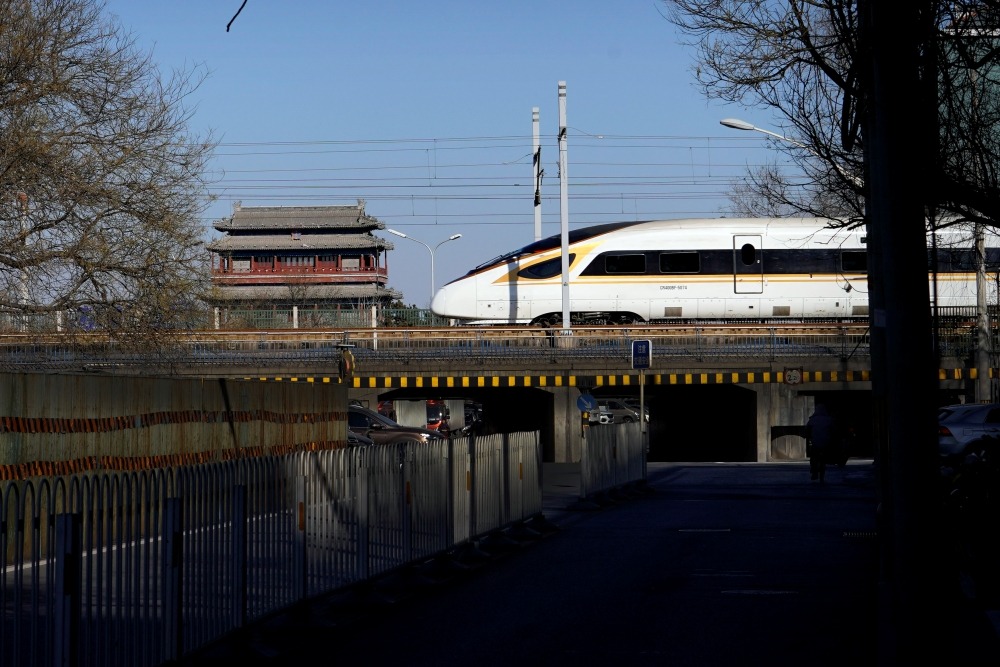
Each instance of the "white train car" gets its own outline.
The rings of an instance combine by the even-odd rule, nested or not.
[[[866,234],[864,229],[835,228],[818,218],[718,218],[609,223],[574,230],[569,233],[569,307],[573,324],[612,324],[705,320],[855,319],[869,316]],[[431,307],[434,314],[467,322],[503,324],[561,324],[563,307],[561,236],[555,235],[514,250],[483,264],[441,287],[434,296]],[[976,306],[975,256],[971,234],[956,227],[938,235],[936,296],[940,306]],[[990,247],[987,260],[995,269],[1000,251]],[[990,303],[996,303],[996,288],[991,285]]]

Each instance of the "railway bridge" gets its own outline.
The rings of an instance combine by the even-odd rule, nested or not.
[[[464,399],[479,402],[492,428],[527,428],[540,430],[546,461],[577,461],[587,433],[579,406],[579,396],[640,398],[649,409],[650,461],[769,461],[804,459],[803,427],[817,401],[827,402],[855,427],[854,456],[872,456],[871,362],[866,325],[806,325],[794,323],[768,326],[727,325],[642,328],[608,328],[543,331],[524,328],[457,334],[450,331],[411,333],[409,339],[376,342],[366,336],[354,341],[358,372],[350,380],[350,397],[369,405],[388,400],[454,399],[452,414]],[[949,337],[940,375],[943,390],[958,400],[968,393],[977,370],[971,367],[966,333]],[[632,342],[648,340],[653,353],[648,369],[633,368]]]
[[[525,327],[499,328],[381,329],[188,332],[151,353],[139,353],[106,343],[69,344],[57,337],[0,338],[0,371],[132,375],[181,378],[215,378],[231,383],[273,384],[336,385],[346,390],[346,398],[374,408],[382,400],[412,407],[428,399],[444,400],[451,410],[453,428],[461,425],[467,400],[481,405],[486,428],[494,431],[538,430],[546,462],[578,462],[591,425],[579,409],[581,395],[639,397],[649,409],[650,461],[779,461],[805,458],[802,429],[817,400],[828,403],[855,425],[853,456],[871,456],[871,366],[868,331],[864,324],[835,323],[731,324],[722,323],[638,328],[601,327],[547,330]],[[943,399],[957,401],[968,395],[978,372],[972,363],[976,338],[968,325],[954,325],[937,336],[941,362],[939,374]],[[634,341],[648,341],[652,351],[647,368],[636,368],[632,354]]]

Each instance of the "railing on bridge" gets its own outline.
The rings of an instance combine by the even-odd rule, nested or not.
[[[629,364],[632,340],[650,340],[654,351],[652,370],[689,361],[771,361],[779,359],[836,359],[841,361],[870,358],[870,329],[862,324],[839,323],[819,324],[788,323],[761,325],[735,324],[574,328],[568,331],[527,327],[367,328],[343,329],[162,332],[145,347],[95,334],[0,334],[0,372],[59,372],[94,371],[142,367],[143,372],[173,373],[175,369],[285,366],[300,364],[317,373],[326,365],[334,373],[342,346],[350,346],[361,370],[369,366],[400,366],[441,361],[483,367],[539,362],[558,365],[586,359]],[[975,326],[964,321],[939,327],[935,339],[940,359],[972,360],[979,340]],[[991,349],[1000,349],[996,328],[992,331]]]
[[[60,478],[37,478],[0,485],[0,664],[10,667],[68,664],[89,665],[157,665],[178,658],[254,620],[302,601],[438,555],[542,514],[541,452],[537,432],[458,438],[426,444],[413,443],[340,449],[138,472],[107,472]]]
[[[582,328],[565,331],[528,328],[359,329],[296,331],[191,332],[156,339],[147,350],[94,336],[44,335],[0,335],[0,371],[98,370],[101,366],[228,365],[300,364],[315,366],[324,362],[335,363],[341,346],[350,346],[359,363],[409,364],[429,360],[451,360],[479,365],[518,362],[524,360],[562,362],[580,359],[629,361],[633,339],[651,340],[655,360],[770,359],[796,357],[860,358],[870,356],[868,328],[857,325],[741,327],[721,326],[708,327]],[[949,354],[967,354],[976,338],[963,330],[940,339]]]

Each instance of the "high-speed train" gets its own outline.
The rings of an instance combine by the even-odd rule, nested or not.
[[[867,238],[864,229],[834,228],[828,220],[817,218],[722,218],[643,221],[601,224],[569,231],[568,301],[573,324],[607,325],[699,320],[842,319],[868,318]],[[561,325],[563,309],[561,236],[556,234],[500,256],[477,267],[438,289],[430,307],[437,315],[469,323]],[[937,257],[935,294],[939,306],[976,306],[975,252],[972,232],[957,226],[936,232]],[[986,266],[994,272],[1000,264],[1000,248],[994,240],[987,249]],[[989,281],[989,303],[996,303],[995,281]]]

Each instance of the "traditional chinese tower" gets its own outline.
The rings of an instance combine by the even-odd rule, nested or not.
[[[363,199],[355,206],[286,206],[244,207],[238,202],[234,203],[232,216],[216,221],[213,226],[225,235],[207,245],[212,254],[211,289],[209,300],[216,309],[216,325],[233,328],[347,325],[362,326],[372,319],[374,310],[402,297],[400,293],[388,287],[387,251],[393,248],[393,243],[372,235],[374,230],[385,229],[384,223],[365,213]]]

